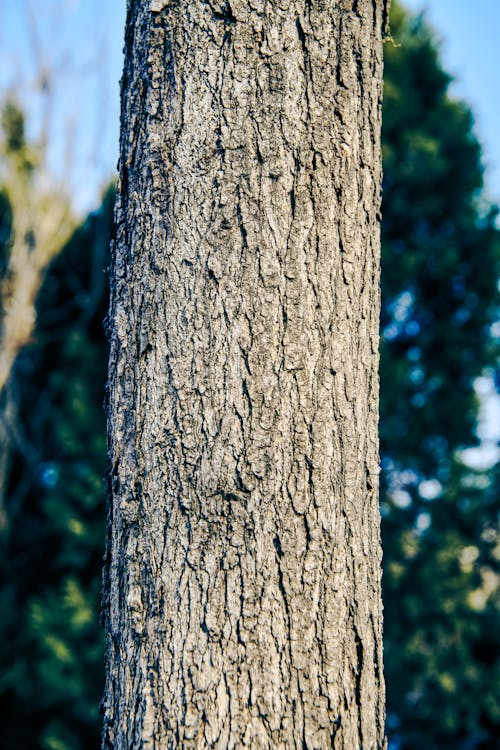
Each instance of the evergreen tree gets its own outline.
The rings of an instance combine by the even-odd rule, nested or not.
[[[13,377],[19,409],[15,435],[11,436],[13,458],[7,497],[8,525],[2,536],[0,565],[1,585],[0,693],[3,711],[2,728],[2,747],[7,749],[25,747],[72,750],[95,747],[99,733],[99,702],[103,688],[103,640],[98,618],[104,527],[103,481],[105,458],[103,398],[107,357],[102,324],[107,306],[107,279],[105,274],[112,217],[113,191],[108,192],[98,212],[90,215],[49,269],[38,299],[37,329],[33,341],[18,358]]]
[[[383,212],[381,391],[381,454],[382,458],[386,671],[390,736],[400,748],[493,748],[500,717],[500,704],[494,690],[499,677],[498,648],[498,538],[495,525],[500,507],[494,475],[472,471],[461,461],[460,449],[475,444],[478,408],[473,379],[495,366],[498,348],[488,331],[498,312],[499,237],[495,225],[496,211],[487,207],[481,197],[482,175],[481,157],[469,108],[449,95],[450,76],[441,68],[436,42],[422,18],[413,18],[394,4],[391,27],[395,43],[386,45],[383,132],[385,178]]]

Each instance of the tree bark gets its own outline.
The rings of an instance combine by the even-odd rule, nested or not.
[[[380,148],[383,0],[129,0],[123,81],[120,168],[112,265],[111,342],[109,386],[109,525],[104,604],[107,634],[104,748],[239,748],[376,750],[383,747],[384,697],[382,666],[378,476],[378,374]]]

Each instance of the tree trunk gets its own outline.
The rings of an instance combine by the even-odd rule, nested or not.
[[[370,750],[383,747],[384,692],[382,670],[377,422],[378,402],[379,231],[383,0],[177,0],[129,0],[122,96],[121,156],[113,255],[109,397],[109,529],[104,599],[108,642],[103,748],[240,748]]]

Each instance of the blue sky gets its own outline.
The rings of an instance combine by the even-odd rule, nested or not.
[[[121,75],[123,37],[126,0],[0,0],[0,98],[7,93],[17,96],[26,112],[29,131],[36,137],[47,114],[49,122],[49,165],[73,197],[76,208],[82,214],[96,206],[104,184],[114,178],[118,149],[119,115],[119,80]],[[40,93],[40,80],[45,71],[49,75],[50,95]]]
[[[500,203],[500,91],[498,71],[500,67],[500,0],[405,0],[404,5],[416,13],[423,10],[441,42],[443,67],[456,78],[451,90],[454,95],[466,100],[475,115],[476,131],[483,148],[483,160],[486,167],[485,180],[488,197],[495,202]]]
[[[67,188],[74,197],[76,208],[83,213],[96,205],[102,185],[114,176],[117,158],[119,119],[119,79],[121,74],[125,0],[0,0],[0,96],[8,90],[16,92],[28,113],[28,120],[32,133],[38,130],[47,100],[37,90],[41,67],[49,70],[53,94],[51,98],[50,165],[68,183]],[[500,202],[500,101],[497,71],[500,67],[500,0],[406,0],[405,5],[416,12],[424,9],[441,42],[444,67],[457,78],[452,91],[470,104],[475,115],[478,134],[484,149],[487,194],[491,199]]]

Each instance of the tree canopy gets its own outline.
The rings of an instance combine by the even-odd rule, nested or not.
[[[422,17],[413,18],[395,4],[390,28],[395,41],[386,45],[383,132],[384,168],[381,346],[381,436],[385,625],[385,664],[388,695],[388,731],[401,748],[492,748],[500,717],[500,703],[495,692],[499,677],[498,638],[500,631],[498,604],[498,497],[497,470],[477,472],[464,463],[460,450],[477,443],[478,400],[473,381],[484,372],[495,372],[499,347],[489,329],[498,316],[499,236],[495,223],[496,209],[487,205],[482,197],[481,150],[474,133],[472,114],[466,105],[449,95],[450,76],[441,68],[437,43]]]

